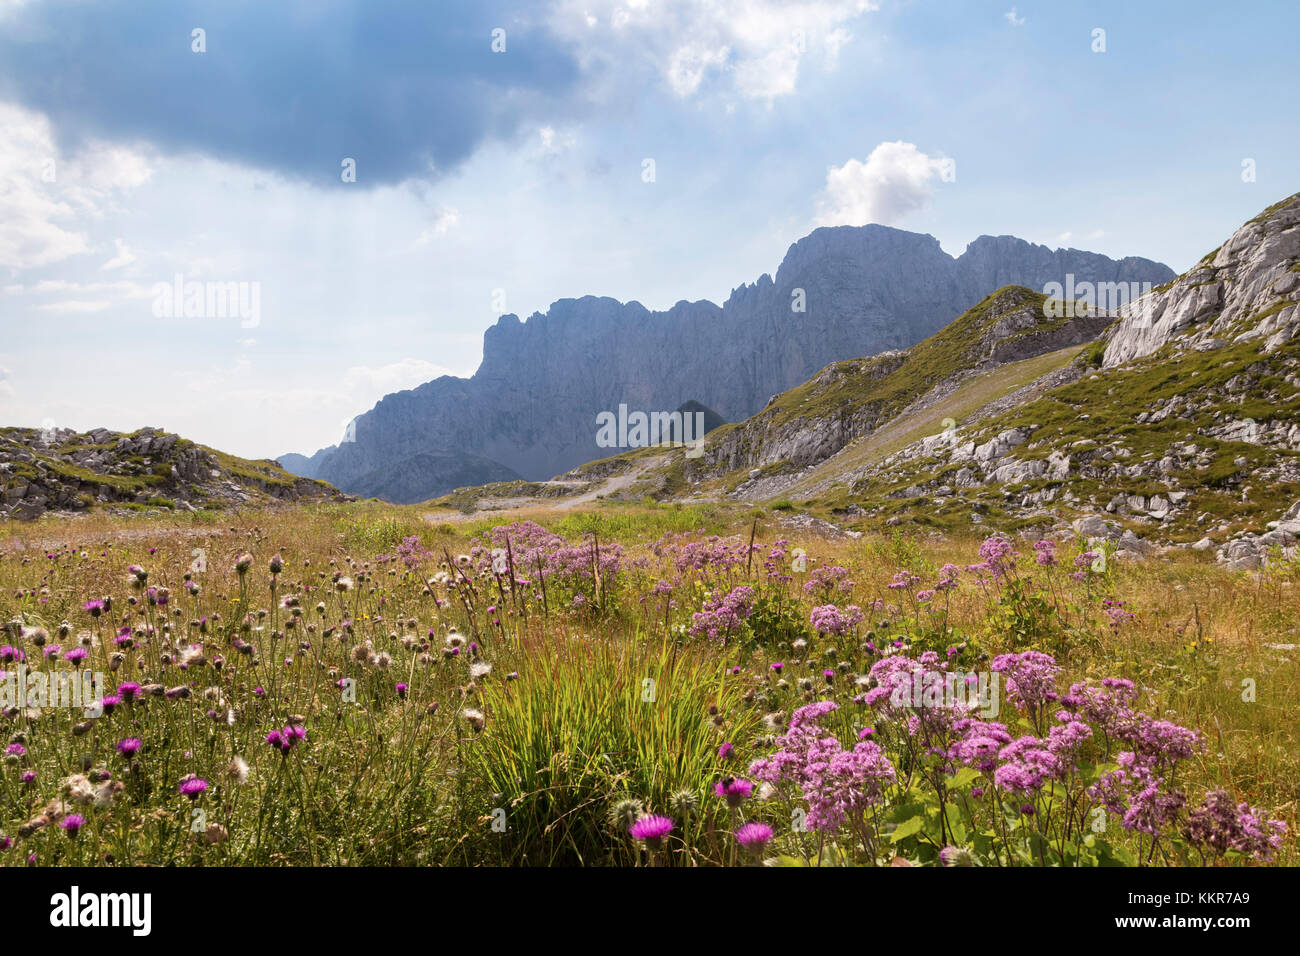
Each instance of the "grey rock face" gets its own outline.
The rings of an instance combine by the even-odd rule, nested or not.
[[[284,466],[360,495],[379,494],[378,476],[402,470],[407,479],[383,478],[385,495],[415,502],[451,489],[450,478],[439,470],[402,469],[399,464],[414,456],[468,454],[485,458],[529,479],[544,479],[619,450],[596,445],[596,415],[626,404],[629,410],[669,411],[689,400],[701,402],[732,422],[759,412],[772,394],[794,387],[834,361],[905,348],[930,335],[996,288],[1012,283],[1040,289],[1072,272],[1078,281],[1165,281],[1174,275],[1166,266],[1143,259],[1114,260],[1076,250],[1051,250],[1009,237],[980,237],[957,259],[945,254],[935,238],[881,226],[820,228],[791,246],[776,274],[735,289],[724,305],[682,301],[663,313],[608,298],[563,299],[525,321],[508,314],[485,332],[483,363],[471,379],[445,377],[385,398],[356,421],[355,438],[311,457],[281,456]]]
[[[1245,339],[1262,337],[1271,351],[1292,338],[1300,327],[1300,276],[1294,267],[1300,256],[1300,193],[1274,206],[1238,229],[1224,245],[1174,282],[1167,290],[1150,293],[1121,309],[1121,320],[1110,338],[1104,357],[1103,367],[1112,367],[1143,357],[1180,338],[1179,346],[1205,352]]]

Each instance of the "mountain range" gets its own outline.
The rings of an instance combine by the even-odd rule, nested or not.
[[[1147,555],[1160,548],[1211,549],[1233,569],[1257,568],[1277,549],[1300,545],[1300,193],[1267,207],[1186,272],[1109,315],[1014,284],[994,291],[935,334],[909,348],[830,363],[808,380],[774,397],[755,416],[715,429],[697,449],[640,449],[586,464],[529,493],[686,503],[732,498],[847,529],[852,533],[904,525],[941,531],[978,526],[1084,535],[1119,557]],[[463,510],[492,508],[498,497],[526,507],[518,488],[487,486],[451,494],[434,503]]]
[[[623,406],[648,413],[668,411],[696,401],[727,421],[743,420],[762,409],[770,397],[797,385],[833,361],[907,348],[930,336],[995,289],[1012,283],[1039,290],[1051,283],[1163,284],[1175,276],[1168,266],[1135,256],[1118,260],[1074,249],[1051,249],[1008,236],[981,236],[958,257],[947,255],[934,237],[876,225],[819,228],[792,245],[775,274],[735,289],[724,304],[682,301],[660,313],[638,304],[591,296],[560,300],[524,321],[506,314],[485,332],[482,364],[470,379],[448,376],[387,396],[353,422],[346,440],[310,455],[286,454],[277,459],[289,472],[326,481],[349,493],[411,504],[459,487],[497,481],[546,479],[611,452],[597,444],[596,416]]]

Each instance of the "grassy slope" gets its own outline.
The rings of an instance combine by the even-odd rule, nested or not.
[[[872,434],[851,444],[838,454],[821,463],[784,493],[782,497],[804,496],[841,474],[880,461],[916,441],[942,431],[944,420],[950,418],[958,422],[992,402],[1066,365],[1087,346],[1075,346],[996,368],[967,382],[932,407],[915,416],[896,419]]]

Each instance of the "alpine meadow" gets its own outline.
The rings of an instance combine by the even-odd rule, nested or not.
[[[21,0],[0,4],[0,864],[39,924],[180,941],[193,904],[233,884],[188,881],[212,868],[258,872],[277,901],[363,898],[381,870],[738,867],[765,885],[786,868],[871,869],[902,920],[952,890],[914,887],[898,869],[998,868],[978,886],[936,871],[974,906],[1023,905],[1055,930],[1266,926],[1273,875],[1300,864],[1300,155],[1292,4],[1067,3],[1011,7],[943,0],[519,0],[252,5]]]

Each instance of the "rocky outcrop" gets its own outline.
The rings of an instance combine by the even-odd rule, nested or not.
[[[1277,521],[1270,522],[1266,531],[1262,533],[1247,532],[1231,539],[1215,551],[1217,561],[1231,570],[1253,570],[1266,566],[1274,555],[1286,558],[1295,557],[1300,539],[1300,501],[1296,501]]]
[[[1121,309],[1122,318],[1110,337],[1104,358],[1104,367],[1114,367],[1151,354],[1170,343],[1181,349],[1213,350],[1234,342],[1261,339],[1269,352],[1295,336],[1300,323],[1300,193],[1270,207],[1236,231],[1226,243],[1164,289],[1149,293]]]
[[[198,508],[347,497],[324,483],[294,476],[270,461],[254,462],[223,455],[171,433],[148,427],[128,435],[100,428],[82,434],[69,429],[47,430],[0,428],[0,519],[32,520],[48,512],[78,512],[96,508],[120,511],[194,511]]]
[[[698,481],[740,469],[760,469],[750,480],[758,483],[765,469],[798,470],[825,460],[853,442],[902,417],[916,415],[933,406],[968,381],[1001,366],[1095,339],[1113,318],[1097,315],[1055,319],[1044,312],[1044,296],[1014,285],[989,296],[940,333],[909,350],[885,352],[870,358],[832,364],[798,390],[774,397],[760,413],[706,446],[699,460],[686,463],[687,478]],[[1017,433],[999,436],[983,447],[960,448],[952,454],[984,463],[999,459],[1026,436]],[[938,445],[952,442],[953,433],[941,433],[923,442],[921,454],[931,454]]]
[[[297,455],[285,463],[351,492],[366,495],[383,493],[400,501],[418,501],[451,489],[451,478],[437,471],[400,466],[416,455],[468,454],[486,458],[530,479],[547,478],[612,452],[596,445],[596,415],[624,404],[635,410],[666,412],[694,399],[733,422],[758,412],[772,394],[791,388],[834,361],[908,347],[939,330],[969,306],[1003,284],[1018,283],[1035,290],[1074,274],[1076,281],[1164,281],[1174,274],[1164,265],[1140,259],[1115,260],[1076,250],[1051,250],[1009,237],[980,237],[957,259],[945,254],[934,237],[874,226],[820,228],[791,246],[777,272],[734,290],[724,305],[682,301],[663,313],[608,298],[563,299],[525,321],[508,314],[485,332],[483,363],[471,379],[445,377],[385,398],[356,421],[353,438],[306,460]]]

